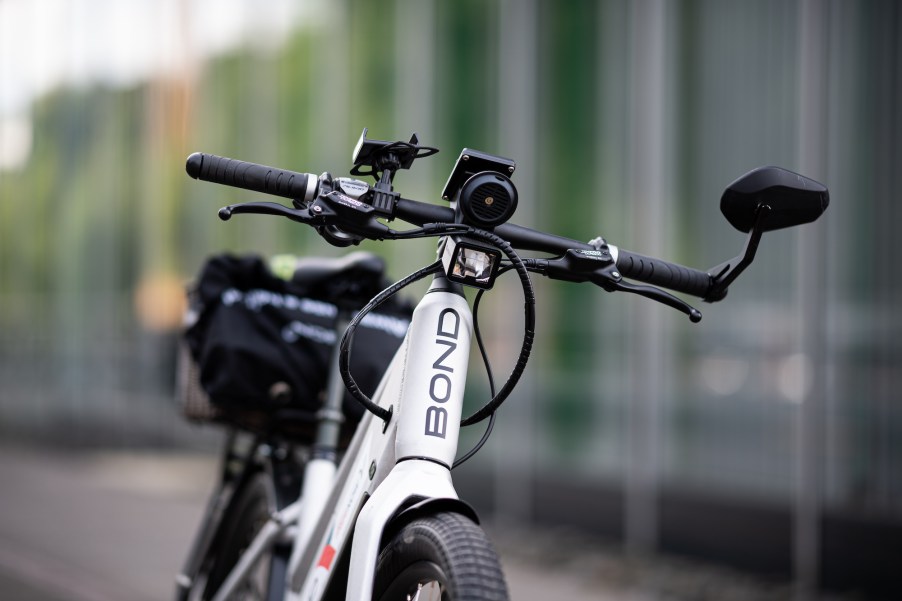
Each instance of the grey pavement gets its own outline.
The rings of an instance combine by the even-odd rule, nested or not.
[[[172,598],[174,576],[181,565],[216,474],[216,459],[207,455],[111,452],[71,453],[0,448],[0,600],[31,601],[70,601],[155,600]],[[670,599],[721,599],[746,600],[790,598],[788,589],[752,582],[742,576],[678,562],[627,562],[615,551],[569,535],[511,529],[489,524],[487,528],[500,550],[512,597],[518,601],[560,600],[577,601],[646,601]]]
[[[7,587],[18,586],[34,599],[110,600],[115,599],[151,600],[172,598],[173,579],[203,508],[204,496],[214,482],[213,462],[205,457],[103,453],[82,454],[40,453],[4,449],[0,460],[0,599],[14,599]]]

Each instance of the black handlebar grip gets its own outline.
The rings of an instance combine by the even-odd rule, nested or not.
[[[627,251],[622,249],[618,249],[616,264],[621,273],[624,277],[679,292],[702,298],[707,296],[712,284],[713,279],[711,275],[705,272]]]
[[[314,198],[317,181],[316,175],[278,169],[258,164],[198,152],[190,155],[186,161],[186,172],[193,178],[287,198],[308,201]]]

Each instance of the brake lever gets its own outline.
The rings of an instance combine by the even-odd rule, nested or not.
[[[313,217],[309,208],[299,209],[294,209],[278,203],[253,201],[249,202],[226,206],[221,208],[218,213],[219,218],[223,221],[228,221],[234,214],[261,214],[279,216],[285,217],[297,222],[312,224],[315,222]]]
[[[601,286],[608,291],[616,291],[632,293],[661,303],[684,313],[689,317],[691,322],[698,323],[702,318],[702,314],[696,309],[684,301],[664,290],[656,287],[628,282],[623,279],[614,262],[613,257],[604,260],[605,265],[593,272],[588,280]],[[601,249],[595,252],[610,256],[605,244]],[[593,251],[576,251],[580,253],[589,253]]]
[[[272,202],[249,202],[223,207],[219,212],[220,220],[227,221],[235,214],[261,214],[285,217],[297,222],[315,226],[337,226],[350,233],[373,239],[385,239],[391,235],[391,229],[377,221],[378,214],[372,206],[335,191],[317,197],[317,199],[304,208],[291,208],[281,204]]]
[[[608,292],[618,291],[636,294],[664,304],[688,315],[692,323],[698,323],[702,318],[702,314],[686,302],[659,288],[624,281],[606,244],[602,244],[595,250],[570,249],[562,256],[555,259],[531,259],[529,268],[550,278],[576,282],[588,281],[600,286]]]
[[[671,307],[688,315],[691,322],[696,323],[700,322],[702,318],[702,314],[696,309],[687,303],[667,292],[661,289],[652,286],[640,285],[625,281],[621,279],[611,284],[614,290],[633,293],[656,301]]]
[[[220,220],[227,221],[235,214],[261,214],[285,217],[297,222],[320,226],[329,225],[355,226],[365,228],[370,227],[375,220],[375,209],[371,206],[338,192],[333,191],[319,196],[315,201],[304,207],[292,208],[279,203],[255,201],[226,206],[219,210]]]

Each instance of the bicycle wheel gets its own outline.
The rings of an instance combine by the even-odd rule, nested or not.
[[[213,550],[214,554],[204,589],[202,600],[212,599],[242,554],[268,519],[273,503],[273,495],[265,474],[261,472],[254,475],[241,490],[235,504],[227,517],[227,523],[221,537]],[[270,557],[266,555],[254,567],[250,575],[237,589],[230,599],[236,601],[262,601],[266,599],[268,590]]]
[[[482,529],[468,518],[455,513],[439,513],[411,521],[385,547],[379,557],[375,576],[374,599],[380,601],[505,601],[509,599],[506,585],[497,554]]]

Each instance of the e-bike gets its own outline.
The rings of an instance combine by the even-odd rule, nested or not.
[[[535,304],[531,274],[569,282],[590,282],[609,292],[625,292],[645,297],[685,313],[693,323],[701,320],[701,312],[664,288],[713,303],[723,299],[731,282],[753,261],[763,232],[815,221],[829,204],[829,191],[816,181],[777,167],[757,168],[730,184],[721,198],[721,210],[729,223],[749,236],[740,255],[705,272],[625,250],[600,237],[586,243],[508,222],[518,204],[518,192],[511,178],[517,165],[510,159],[464,148],[441,194],[445,207],[405,198],[393,188],[395,174],[438,150],[420,144],[415,134],[408,142],[372,140],[365,129],[353,154],[352,178],[299,173],[197,152],[188,157],[186,170],[194,178],[290,199],[292,206],[271,202],[250,202],[223,207],[218,214],[223,221],[244,213],[280,216],[314,228],[330,244],[345,247],[364,240],[399,241],[429,237],[438,239],[437,259],[381,292],[349,318],[335,347],[330,390],[301,443],[280,431],[278,422],[258,431],[242,448],[237,433],[227,446],[222,480],[178,583],[178,599],[413,600],[484,600],[509,599],[497,554],[480,527],[476,512],[456,495],[451,469],[483,446],[497,410],[514,389],[527,364],[534,338]],[[515,272],[523,292],[523,336],[517,359],[506,381],[478,411],[461,417],[471,344],[474,339],[485,356],[476,318],[480,298],[506,272]],[[354,341],[363,321],[400,290],[427,276],[433,283],[417,305],[405,335],[373,395],[362,391],[351,368],[351,356],[373,351]],[[349,440],[342,436],[341,398],[345,388],[366,410]],[[488,420],[486,435],[470,452],[457,459],[460,427]],[[472,309],[462,290],[476,288]],[[409,227],[395,229],[394,221],[406,222]]]

